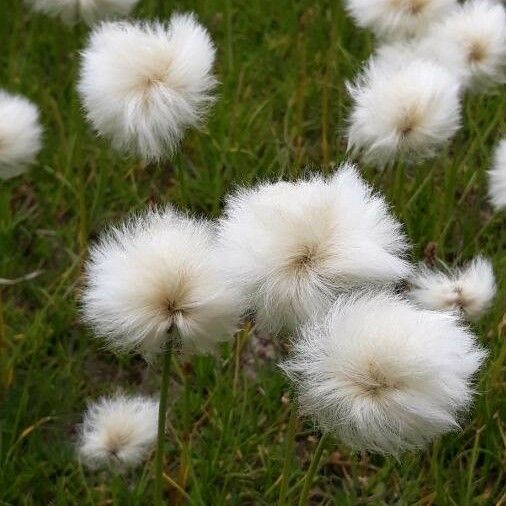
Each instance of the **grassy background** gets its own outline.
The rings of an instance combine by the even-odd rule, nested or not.
[[[204,131],[189,133],[177,158],[160,166],[145,166],[112,152],[105,141],[96,139],[84,121],[75,90],[79,50],[86,43],[87,27],[66,28],[57,20],[31,14],[20,0],[2,0],[0,23],[0,86],[26,95],[39,104],[45,129],[44,149],[35,168],[25,176],[0,184],[0,277],[14,279],[40,270],[39,276],[0,288],[0,505],[151,504],[150,464],[124,477],[82,471],[74,457],[72,440],[87,399],[111,392],[118,386],[127,391],[156,392],[160,374],[136,358],[119,358],[103,350],[78,320],[76,306],[82,264],[89,242],[105,224],[154,202],[167,202],[209,216],[218,216],[225,193],[237,183],[250,184],[262,178],[291,178],[309,171],[329,171],[345,157],[344,127],[348,103],[344,85],[373,47],[371,35],[352,26],[339,1],[227,0],[165,1],[164,16],[176,10],[194,10],[212,33],[218,48],[219,100]],[[475,327],[491,354],[478,386],[481,394],[460,433],[448,435],[425,451],[404,455],[400,461],[377,456],[352,454],[335,440],[327,443],[321,468],[312,490],[312,500],[324,504],[504,504],[505,428],[504,328],[505,218],[492,215],[486,200],[485,170],[489,167],[492,147],[505,130],[505,88],[490,95],[465,98],[464,126],[451,146],[434,161],[410,167],[399,164],[382,174],[364,167],[364,176],[386,193],[412,241],[414,259],[434,256],[451,265],[481,252],[491,257],[501,286],[494,307]],[[201,357],[174,369],[166,470],[187,489],[186,503],[212,505],[277,504],[288,417],[288,384],[275,366],[285,346],[247,330],[217,358]],[[297,427],[296,454],[290,465],[289,504],[295,503],[310,456],[320,436],[307,421]],[[155,0],[142,0],[135,14],[149,18],[161,12]],[[186,501],[169,486],[173,503]]]

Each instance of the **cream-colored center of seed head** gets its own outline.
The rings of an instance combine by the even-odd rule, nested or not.
[[[108,435],[107,446],[107,450],[111,455],[116,456],[129,442],[132,436],[132,430],[127,428],[122,428],[119,430],[115,429]]]
[[[414,107],[404,112],[406,113],[399,119],[397,126],[397,131],[402,137],[406,137],[413,133],[413,131],[417,129],[420,123],[421,117],[420,111]]]
[[[348,379],[353,383],[360,393],[360,395],[367,397],[377,397],[393,390],[399,389],[402,385],[399,381],[394,381],[388,378],[386,374],[382,370],[375,362],[371,361],[363,373],[350,375]]]
[[[410,14],[415,16],[420,14],[426,7],[428,3],[428,0],[410,0],[408,3],[408,8],[407,6],[408,11]]]
[[[479,40],[475,40],[470,44],[467,55],[469,63],[479,63],[485,59],[487,52],[487,48],[484,42]]]

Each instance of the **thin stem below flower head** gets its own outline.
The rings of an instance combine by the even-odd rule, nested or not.
[[[163,506],[163,486],[164,452],[165,432],[168,390],[170,374],[170,368],[175,330],[171,328],[168,332],[168,338],[166,347],[163,353],[163,365],[161,386],[158,419],[158,430],[155,463],[155,491],[154,504],[157,506]]]
[[[281,478],[281,486],[279,495],[278,506],[286,506],[286,499],[289,482],[289,473],[293,456],[293,451],[297,425],[297,412],[296,405],[292,402],[290,402],[290,415],[286,437],[286,442],[283,468]]]
[[[328,437],[327,433],[323,433],[314,454],[305,478],[303,488],[299,499],[298,506],[304,506],[307,504],[310,488],[312,484],[314,477],[319,466],[325,443]]]

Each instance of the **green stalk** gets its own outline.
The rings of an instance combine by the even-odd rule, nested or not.
[[[324,433],[321,438],[316,449],[311,462],[305,478],[304,485],[299,499],[298,506],[306,506],[308,498],[310,489],[320,462],[326,440],[328,436]]]
[[[163,484],[164,454],[165,432],[168,391],[173,341],[173,332],[169,330],[169,337],[163,355],[163,366],[158,417],[158,428],[157,443],[155,461],[155,493],[154,502],[155,506],[163,506]]]
[[[292,400],[290,403],[290,416],[288,424],[288,428],[286,438],[284,462],[283,466],[280,491],[279,495],[278,506],[286,506],[286,499],[289,482],[289,476],[291,468],[291,464],[293,457],[293,452],[297,423],[297,410]]]

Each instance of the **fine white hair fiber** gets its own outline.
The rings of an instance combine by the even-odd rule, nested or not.
[[[128,15],[138,2],[140,0],[26,0],[34,11],[43,13],[50,16],[59,17],[67,24],[74,24],[81,19],[89,25],[93,24],[100,20],[116,17]]]
[[[24,97],[0,90],[0,179],[7,179],[18,175],[26,171],[31,163],[33,163],[41,148],[42,130],[40,122],[38,109],[34,104]]]
[[[216,254],[214,225],[209,222],[182,215],[167,207],[132,216],[125,222],[106,231],[92,248],[85,269],[85,283],[81,301],[84,321],[91,325],[97,335],[103,337],[110,348],[120,351],[139,351],[148,358],[166,345],[170,332],[176,329],[181,351],[186,354],[212,352],[219,342],[232,338],[240,317],[234,290],[224,284],[220,271],[221,258]]]
[[[255,312],[258,326],[273,332],[290,330],[316,312],[325,311],[339,293],[357,286],[394,283],[409,275],[411,267],[405,256],[408,245],[400,224],[392,215],[383,197],[372,191],[353,165],[344,163],[332,177],[315,176],[293,182],[263,183],[249,189],[240,189],[228,197],[223,217],[219,223],[219,241],[224,275],[230,285],[239,290],[244,307]]]
[[[108,466],[120,470],[137,465],[147,458],[153,447],[157,434],[158,410],[158,402],[150,398],[142,396],[129,396],[118,394],[111,397],[103,397],[97,401],[89,404],[80,427],[78,443],[78,454],[82,462],[91,469]]]
[[[496,285],[491,261],[482,257],[477,257],[461,268],[451,270],[447,273],[430,269],[422,265],[411,280],[412,288],[408,293],[410,298],[419,305],[429,309],[459,311],[463,312],[465,316],[471,319],[475,319],[482,315],[489,307],[496,292]]]
[[[490,201],[494,208],[498,211],[506,208],[506,138],[502,138],[495,149],[493,160],[492,167],[488,172],[488,192]]]
[[[293,343],[293,356],[281,366],[295,383],[301,412],[312,417],[323,431],[333,433],[352,448],[396,455],[406,450],[423,446],[434,438],[458,427],[458,415],[469,407],[473,396],[472,379],[487,354],[477,343],[474,335],[460,323],[456,314],[419,309],[400,297],[387,292],[379,293],[361,293],[340,297],[325,317],[313,320],[301,328]]]
[[[383,39],[397,39],[418,36],[424,32],[430,24],[440,19],[458,4],[456,0],[346,0],[346,10],[360,27],[372,29],[376,35]]]
[[[192,14],[174,14],[168,23],[156,22],[110,22],[99,25],[92,33],[87,48],[83,51],[78,88],[88,119],[99,134],[111,140],[114,147],[119,150],[134,153],[148,161],[159,160],[174,152],[187,128],[200,125],[214,99],[212,94],[217,82],[212,73],[215,56],[215,47],[208,32]]]
[[[363,71],[353,83],[348,83],[348,91],[352,100],[352,107],[348,123],[348,149],[354,156],[361,154],[364,161],[382,168],[397,158],[404,158],[410,160],[418,160],[434,156],[440,146],[448,142],[454,135],[460,126],[460,85],[459,80],[441,66],[429,60],[420,58],[402,58],[397,62],[390,55],[385,54],[371,58]]]

